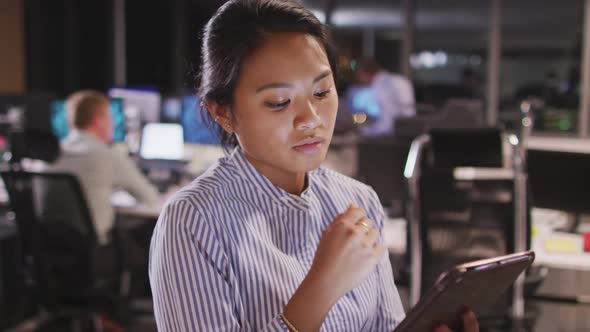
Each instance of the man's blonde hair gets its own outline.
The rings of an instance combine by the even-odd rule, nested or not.
[[[103,109],[104,105],[109,105],[109,98],[104,94],[98,91],[92,90],[82,90],[72,94],[67,98],[66,105],[68,123],[70,127],[82,130],[87,129],[91,124],[95,117],[98,116]]]

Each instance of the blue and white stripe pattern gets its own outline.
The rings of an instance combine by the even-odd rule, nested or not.
[[[299,196],[291,195],[273,184],[256,170],[245,158],[238,147],[228,156],[221,159],[204,174],[174,196],[161,214],[153,235],[150,251],[150,277],[155,313],[159,331],[289,331],[279,315],[309,270],[323,230],[352,203],[365,209],[369,217],[382,229],[384,220],[384,213],[377,196],[371,188],[354,180],[327,169],[320,168],[308,173],[308,188]],[[359,286],[340,299],[331,309],[322,326],[322,331],[391,331],[403,319],[404,311],[393,279],[391,264],[385,254],[379,265]]]

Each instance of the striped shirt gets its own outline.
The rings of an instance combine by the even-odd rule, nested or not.
[[[151,242],[149,273],[154,302],[154,310],[159,331],[289,331],[279,315],[310,269],[323,230],[352,203],[364,209],[369,217],[382,230],[385,217],[377,196],[371,188],[352,179],[327,169],[319,168],[308,173],[308,186],[300,196],[289,194],[273,184],[253,167],[243,155],[238,147],[228,156],[221,159],[206,172],[178,193],[168,202],[157,223]],[[392,270],[388,257],[384,254],[383,259],[361,284],[341,298],[330,310],[322,326],[321,331],[391,331],[403,319],[404,311],[393,279]]]

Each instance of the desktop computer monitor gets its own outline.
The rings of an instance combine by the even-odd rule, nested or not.
[[[50,105],[51,110],[50,115],[50,120],[53,133],[61,140],[65,138],[68,134],[70,129],[68,125],[66,111],[65,100],[55,100]],[[119,98],[110,98],[110,110],[112,115],[113,125],[114,127],[112,140],[115,142],[123,142],[125,139],[126,130],[125,129],[125,115],[123,109],[123,100]]]
[[[159,92],[151,90],[124,88],[112,88],[107,92],[110,97],[123,99],[125,106],[125,112],[128,118],[136,118],[138,115],[142,123],[151,123],[160,121],[161,95]]]
[[[348,110],[353,114],[362,113],[366,114],[368,119],[376,119],[379,115],[381,111],[375,90],[371,87],[367,86],[360,86],[351,86],[347,91],[345,95],[345,102]]]
[[[527,168],[531,201],[531,205],[535,207],[565,211],[576,214],[590,214],[590,206],[588,202],[590,197],[590,154],[581,152],[551,151],[527,149]]]
[[[213,128],[211,130],[201,117],[199,101],[195,96],[186,96],[182,98],[182,106],[181,123],[184,130],[184,141],[188,143],[206,144],[213,145],[221,145],[221,140],[216,133],[217,129],[217,124],[212,124]]]
[[[182,103],[180,98],[176,97],[168,97],[163,99],[160,120],[160,122],[171,123],[181,123],[182,107]]]
[[[142,160],[147,160],[180,161],[184,159],[184,150],[183,129],[180,124],[168,123],[147,123],[142,130],[141,142],[139,154]]]

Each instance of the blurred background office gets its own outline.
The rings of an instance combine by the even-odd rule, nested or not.
[[[536,265],[495,306],[482,314],[482,328],[488,331],[590,331],[590,217],[590,4],[590,0],[302,0],[322,22],[329,24],[337,53],[339,105],[335,134],[325,165],[368,184],[376,190],[389,217],[384,236],[406,309],[411,308],[441,271],[460,262],[528,249],[537,251]],[[115,187],[108,203],[114,207],[118,242],[129,237],[146,252],[153,227],[164,201],[181,186],[196,177],[225,152],[202,119],[194,87],[199,71],[201,29],[224,0],[1,0],[0,5],[0,158],[3,184],[0,188],[0,330],[19,331],[105,330],[155,331],[149,288],[132,284],[135,279],[124,249],[112,249],[120,256],[114,273],[106,279],[95,274],[97,238],[87,201],[73,198],[83,187],[73,172],[46,176],[43,171],[63,154],[60,145],[73,128],[68,127],[66,97],[77,91],[91,88],[107,95],[114,128],[109,149],[128,157],[158,191],[158,204],[143,205],[121,187]],[[74,205],[79,212],[58,219],[43,212],[44,183],[64,180],[71,188],[73,196],[64,189],[62,203]],[[75,283],[65,275],[80,276]]]

